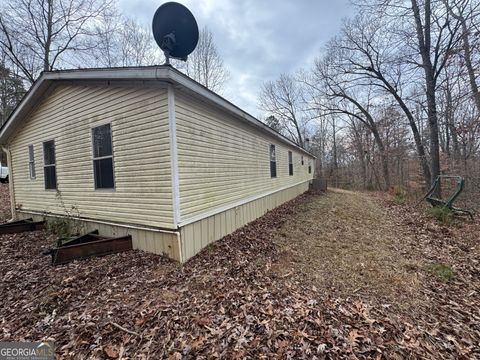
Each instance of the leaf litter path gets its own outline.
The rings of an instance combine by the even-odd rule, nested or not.
[[[276,242],[282,248],[285,262],[289,262],[288,266],[284,263],[280,268],[283,273],[293,265],[297,274],[301,274],[306,278],[313,281],[324,290],[346,296],[356,293],[369,296],[373,300],[397,300],[400,306],[412,306],[418,294],[419,276],[417,272],[408,270],[417,268],[419,264],[412,258],[403,256],[399,253],[400,247],[404,247],[405,231],[390,218],[385,209],[368,196],[348,191],[335,189],[315,201],[306,202],[301,205],[302,216],[294,217],[285,224],[279,232]]]
[[[256,358],[349,358],[474,358],[479,356],[478,251],[474,235],[463,239],[457,234],[478,232],[478,223],[454,231],[441,229],[442,237],[435,239],[431,222],[411,216],[411,209],[390,206],[384,200],[349,192],[329,192],[325,195],[306,194],[270,212],[265,216],[216,243],[182,266],[160,256],[134,251],[52,267],[48,258],[39,255],[54,239],[41,232],[0,236],[0,320],[2,327],[0,341],[51,339],[55,341],[58,358]],[[453,282],[443,285],[424,268],[431,261],[449,262],[457,274]],[[416,306],[410,312],[405,305],[408,301]]]

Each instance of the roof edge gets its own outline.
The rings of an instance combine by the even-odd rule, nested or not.
[[[287,144],[312,157],[317,158],[313,154],[298,145],[259,120],[224,98],[205,87],[173,67],[162,65],[160,66],[138,67],[81,69],[63,70],[48,72],[43,72],[35,82],[12,113],[0,130],[0,144],[5,144],[10,136],[12,135],[19,120],[31,110],[38,99],[49,86],[52,82],[64,80],[156,80],[174,83],[186,88],[204,98],[210,102],[223,109],[240,119],[262,130],[282,142]]]

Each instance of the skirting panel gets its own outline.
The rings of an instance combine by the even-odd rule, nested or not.
[[[82,232],[89,232],[97,229],[101,235],[116,237],[131,235],[134,249],[141,250],[167,256],[180,262],[185,262],[210,244],[233,232],[252,221],[262,216],[270,210],[294,198],[308,190],[309,181],[302,183],[232,208],[181,227],[178,232],[174,231],[170,232],[160,230],[139,228],[135,226],[109,224],[87,220],[81,220]],[[37,221],[43,220],[52,221],[59,217],[40,215],[18,210],[16,214],[18,219],[32,218]]]
[[[182,257],[181,262],[184,262],[198,253],[204,248],[215,241],[231,233],[237,229],[262,216],[268,211],[294,198],[308,190],[309,181],[300,184],[235,207],[184,226],[180,228],[181,242],[181,251]]]
[[[166,232],[159,230],[153,230],[130,227],[127,225],[118,225],[99,223],[92,221],[81,221],[81,227],[83,232],[89,232],[97,229],[101,235],[116,237],[131,235],[132,239],[133,248],[153,253],[167,256],[177,261],[181,261],[180,246],[180,237],[178,232]],[[46,220],[54,221],[56,217],[52,216],[46,216],[17,211],[17,218],[20,219],[32,218],[37,221]]]

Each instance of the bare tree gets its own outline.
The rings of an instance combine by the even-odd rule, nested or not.
[[[341,48],[337,47],[335,42],[331,42],[327,48],[326,53],[324,57],[316,60],[310,79],[306,79],[305,82],[313,91],[313,97],[311,104],[321,109],[323,113],[335,116],[342,116],[352,119],[356,119],[365,125],[372,133],[380,152],[385,185],[385,189],[390,188],[390,178],[388,164],[388,154],[373,114],[374,104],[380,101],[372,96],[371,87],[364,81],[359,89],[355,77],[348,73],[348,68],[343,67],[345,63],[344,52]]]
[[[81,53],[93,48],[91,38],[95,35],[93,31],[93,21],[99,17],[110,5],[109,0],[5,0],[2,4],[0,10],[0,44],[4,49],[9,59],[21,72],[26,80],[31,83],[36,79],[41,71],[48,71],[57,67],[62,63],[75,63],[74,52]]]
[[[475,71],[472,59],[473,59],[472,48],[470,38],[472,31],[468,25],[468,21],[474,24],[477,22],[480,15],[479,11],[480,3],[472,4],[472,2],[468,0],[459,0],[455,1],[443,0],[443,1],[451,16],[459,22],[461,26],[461,36],[464,64],[466,68],[472,93],[478,111],[480,114],[480,94],[476,79]]]
[[[223,60],[218,50],[214,40],[213,34],[206,26],[200,31],[198,44],[196,48],[188,58],[187,62],[183,64],[176,62],[176,65],[189,76],[212,91],[217,92],[222,92],[225,84],[228,80],[229,74],[226,68],[225,68]]]
[[[410,126],[423,172],[427,187],[431,181],[431,175],[429,165],[421,135],[412,108],[416,103],[409,104],[409,93],[415,90],[410,84],[417,76],[408,62],[402,60],[406,49],[399,40],[396,33],[390,28],[391,24],[371,14],[366,13],[357,16],[353,19],[346,22],[342,30],[342,35],[332,40],[329,45],[330,48],[337,48],[342,59],[337,70],[354,78],[358,87],[374,87],[381,93],[385,93],[391,95],[405,114]]]
[[[120,67],[123,66],[145,66],[158,64],[164,60],[160,50],[153,40],[150,29],[142,25],[137,21],[123,15],[114,8],[110,8],[109,10],[104,12],[96,22],[95,29],[97,36],[97,45],[91,52],[93,55],[93,60],[85,58],[85,62],[94,66]]]
[[[306,115],[305,107],[302,84],[291,75],[283,74],[275,81],[269,81],[263,84],[260,94],[259,103],[259,107],[267,113],[276,117],[280,122],[282,127],[285,131],[287,136],[301,146],[304,147],[304,139],[305,127],[310,119],[304,115]]]
[[[22,79],[11,71],[9,68],[7,68],[4,61],[0,61],[0,126],[2,126],[6,121],[8,117],[17,105],[25,93],[26,91],[23,85]]]
[[[440,174],[439,120],[438,119],[436,97],[437,81],[448,59],[448,57],[455,44],[456,36],[458,29],[458,21],[453,22],[448,12],[442,15],[437,15],[444,9],[438,8],[432,9],[432,0],[424,0],[421,7],[417,0],[411,0],[411,7],[416,28],[417,46],[421,61],[418,65],[424,70],[424,77],[426,92],[428,119],[430,139],[431,174],[433,179]]]

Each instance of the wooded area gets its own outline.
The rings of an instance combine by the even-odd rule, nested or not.
[[[421,193],[440,174],[456,174],[466,177],[467,192],[478,197],[480,182],[480,96],[477,85],[480,61],[479,51],[480,43],[480,5],[477,1],[463,0],[358,0],[355,4],[358,15],[345,21],[339,34],[329,41],[311,68],[299,70],[292,74],[282,74],[278,80],[265,83],[260,95],[260,106],[271,115],[266,121],[301,144],[305,138],[311,138],[311,147],[318,157],[316,173],[328,179],[331,185],[356,189],[378,189],[387,190],[394,186],[401,186]]]
[[[113,67],[157,65],[164,63],[163,52],[157,47],[148,27],[120,12],[115,0],[5,0],[0,5],[0,126],[6,121],[9,115],[41,72],[69,68]],[[197,81],[216,92],[221,92],[229,76],[215,43],[213,35],[207,26],[200,30],[200,39],[197,47],[187,63],[173,60],[173,65]]]
[[[309,146],[318,158],[316,169],[317,175],[328,179],[332,186],[356,189],[387,189],[400,186],[419,193],[429,186],[438,174],[454,174],[465,176],[467,193],[477,196],[480,185],[480,97],[478,86],[480,34],[479,2],[470,0],[359,0],[354,2],[358,15],[344,21],[341,31],[324,46],[312,66],[264,83],[259,95],[259,106],[266,114],[265,122],[302,146]],[[160,64],[163,56],[152,40],[149,29],[120,12],[112,0],[62,0],[56,1],[8,0],[1,4],[0,27],[1,62],[0,117],[3,122],[41,71],[72,67],[132,66]],[[196,80],[215,91],[222,92],[229,75],[209,29],[201,29],[199,45],[187,63],[177,61],[174,65]]]

